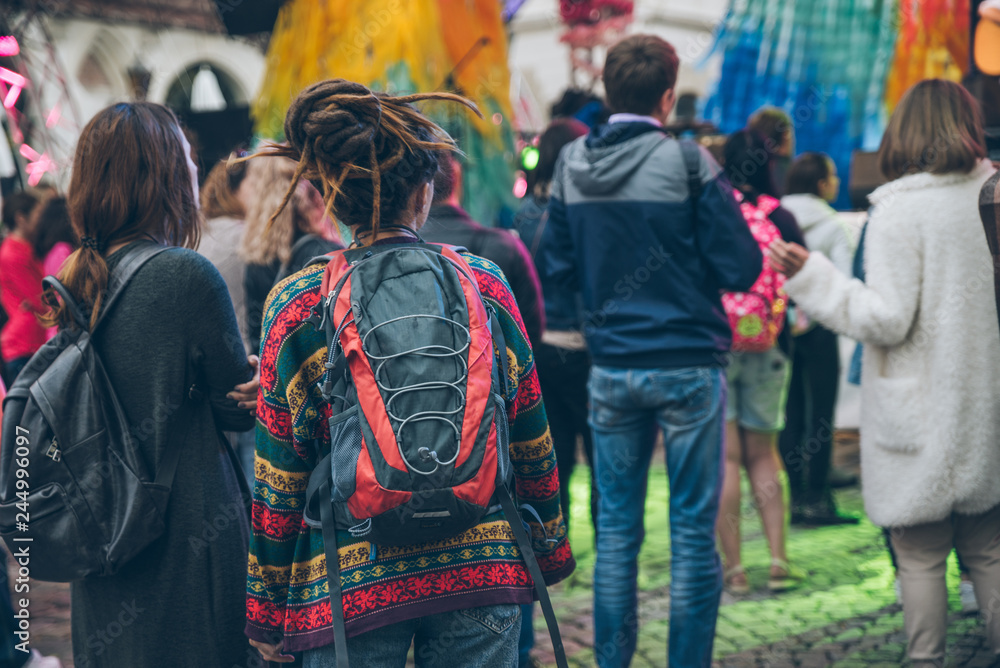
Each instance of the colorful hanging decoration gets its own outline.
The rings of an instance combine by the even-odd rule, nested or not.
[[[486,224],[492,223],[501,209],[511,204],[513,148],[513,114],[510,98],[510,75],[507,65],[508,44],[504,24],[504,3],[461,0],[291,0],[282,10],[271,37],[264,84],[253,109],[257,132],[264,137],[281,138],[285,111],[296,94],[310,83],[333,77],[356,81],[382,91],[404,93],[449,90],[472,98],[486,117],[482,120],[444,105],[428,105],[422,108],[455,137],[468,157],[465,172],[465,192],[476,195],[468,198],[467,207],[472,215]]]
[[[633,0],[560,0],[560,16],[568,28],[559,39],[570,46],[572,80],[587,89],[592,89],[601,76],[601,67],[594,59],[594,49],[598,47],[608,47],[623,37],[633,18],[634,4]],[[590,78],[581,84],[578,75]]]
[[[890,113],[905,92],[918,81],[929,78],[944,78],[959,82],[967,69],[969,54],[970,5],[968,0],[901,0],[899,8],[899,32],[893,64],[887,80],[885,100]]]
[[[798,151],[822,151],[832,156],[845,184],[837,204],[845,208],[849,205],[846,186],[852,151],[878,141],[884,122],[883,101],[886,77],[896,39],[895,26],[897,10],[894,0],[734,0],[717,37],[716,49],[725,52],[721,78],[706,106],[705,117],[727,133],[743,128],[751,114],[766,104],[781,108],[791,116]]]

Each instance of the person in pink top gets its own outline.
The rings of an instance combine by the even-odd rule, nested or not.
[[[3,361],[3,378],[9,387],[20,371],[34,353],[47,339],[47,332],[36,317],[43,312],[41,280],[43,276],[42,262],[36,258],[30,239],[30,215],[37,203],[37,198],[33,193],[19,192],[6,198],[3,208],[3,224],[8,231],[7,236],[0,247],[0,302],[9,319],[0,331],[0,355]]]
[[[70,220],[66,200],[64,196],[52,196],[39,202],[32,214],[30,224],[30,239],[34,250],[35,258],[42,260],[42,276],[58,276],[65,261],[78,245]],[[58,327],[51,327],[46,330],[47,339],[54,337],[58,331]]]
[[[42,259],[43,275],[58,275],[65,261],[78,245],[70,220],[65,197],[55,196],[42,201],[33,212],[30,225],[32,242],[36,258]]]

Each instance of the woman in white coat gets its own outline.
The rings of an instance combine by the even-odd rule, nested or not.
[[[991,647],[1000,654],[1000,613],[1000,579],[1000,372],[1000,349],[992,277],[992,260],[978,215],[978,191],[995,170],[986,157],[982,118],[974,99],[956,83],[928,79],[908,91],[893,114],[879,150],[880,168],[893,181],[875,191],[866,244],[866,283],[845,276],[824,256],[780,241],[771,247],[770,259],[788,278],[786,292],[823,325],[865,343],[862,381],[861,458],[865,507],[873,523],[890,528],[898,559],[910,658],[920,667],[943,664],[947,613],[946,560],[954,544],[969,568],[984,618]]]

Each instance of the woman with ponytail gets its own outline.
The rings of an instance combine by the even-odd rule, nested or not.
[[[285,664],[301,651],[304,668],[337,665],[322,531],[303,522],[307,485],[312,470],[331,446],[327,422],[332,412],[317,388],[327,350],[326,335],[304,321],[319,300],[324,267],[316,264],[301,271],[272,291],[264,310],[261,379],[253,524],[247,586],[247,633],[265,659]],[[445,540],[399,546],[382,545],[338,531],[339,556],[347,639],[345,648],[352,666],[403,666],[412,643],[416,666],[516,667],[521,604],[532,602],[532,583],[503,513],[491,512],[470,529]],[[284,122],[288,144],[265,149],[259,160],[292,159],[297,165],[283,205],[292,197],[299,179],[309,179],[323,195],[326,210],[352,230],[353,247],[421,243],[418,232],[430,209],[439,152],[457,150],[450,136],[411,105],[428,99],[474,107],[469,101],[451,94],[435,93],[393,97],[344,80],[328,80],[309,87],[294,100]],[[511,372],[507,406],[510,419],[510,454],[520,501],[539,512],[529,520],[535,553],[548,585],[563,579],[575,567],[560,510],[558,476],[530,346],[511,289],[495,264],[467,253],[465,257],[485,302],[494,308],[504,335]]]
[[[220,438],[219,430],[244,431],[252,426],[257,383],[243,347],[225,282],[209,261],[191,250],[198,242],[197,170],[174,113],[159,104],[119,103],[100,111],[85,127],[78,142],[68,197],[69,214],[82,246],[68,258],[59,279],[90,316],[91,329],[103,307],[102,298],[117,267],[144,243],[169,247],[142,264],[94,333],[94,344],[130,425],[132,437],[154,473],[172,449],[181,449],[166,510],[164,534],[113,575],[74,581],[71,591],[74,664],[80,668],[107,667],[248,666],[256,660],[241,633],[242,580],[238,565],[245,563],[249,529],[239,473]],[[76,327],[65,303],[56,306],[52,318],[62,327]]]

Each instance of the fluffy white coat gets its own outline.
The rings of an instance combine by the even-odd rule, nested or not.
[[[936,175],[923,173],[905,176],[877,189],[870,197],[873,205],[865,247],[866,283],[845,276],[822,254],[813,252],[800,272],[785,283],[789,295],[823,325],[865,343],[862,379],[861,456],[865,508],[873,523],[883,526],[911,526],[940,520],[952,513],[979,514],[1000,503],[1000,349],[991,257],[978,213],[978,191],[995,169],[985,160],[967,174]]]

